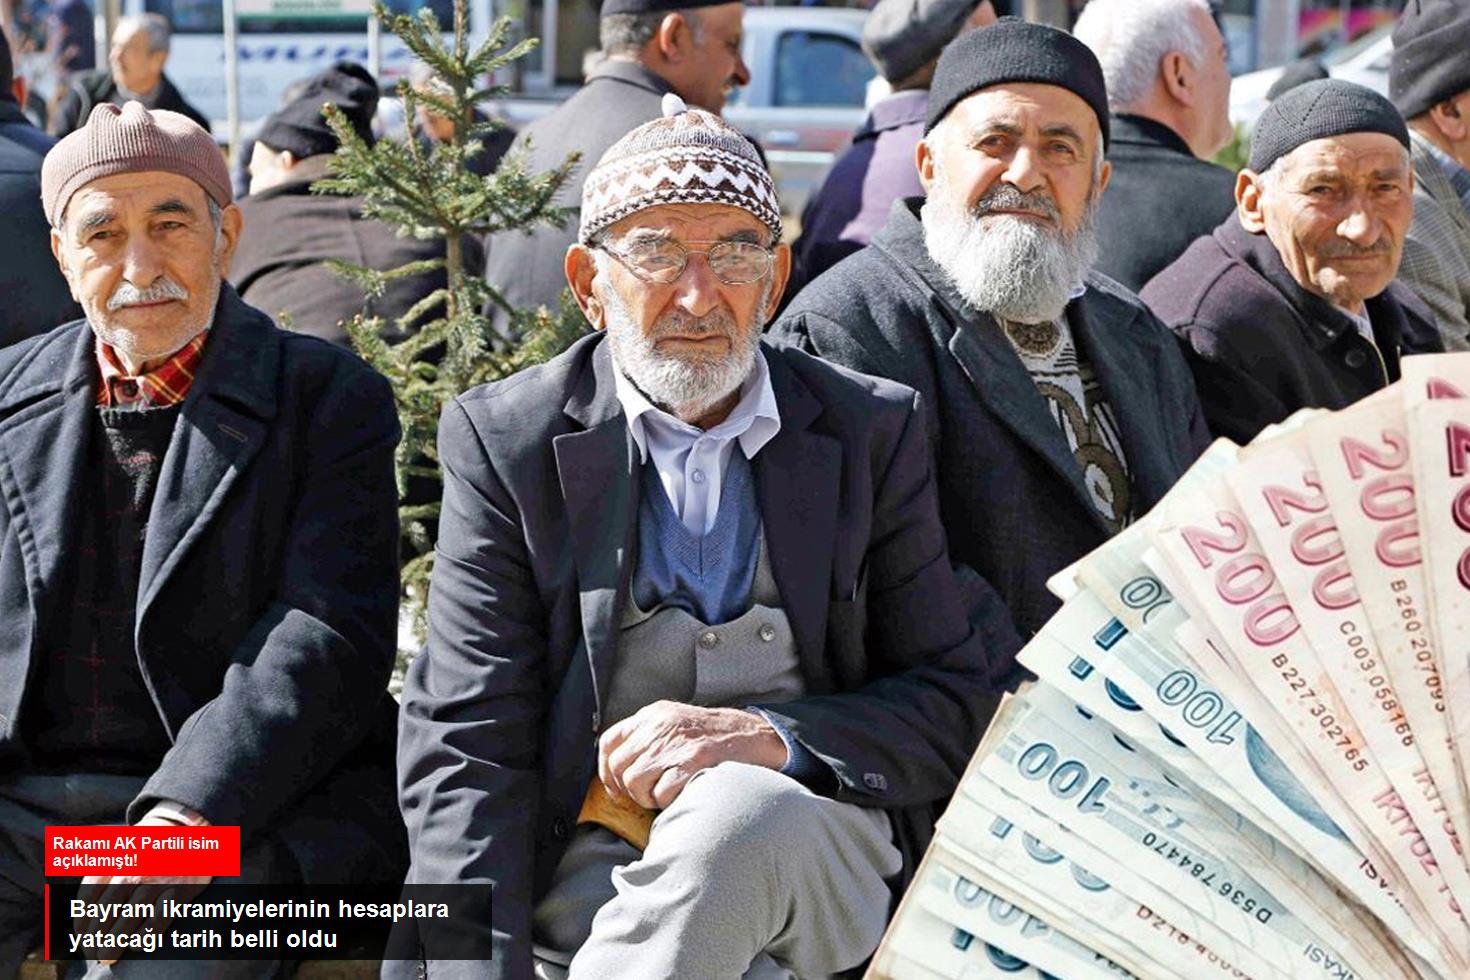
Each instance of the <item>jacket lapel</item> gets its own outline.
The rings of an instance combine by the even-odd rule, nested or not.
[[[822,406],[786,364],[780,352],[762,344],[782,421],[780,430],[754,458],[758,498],[772,571],[797,642],[806,688],[811,693],[827,692],[832,686],[824,652],[843,459],[840,443],[834,438],[811,430],[811,425],[820,414]],[[856,595],[841,595],[838,599],[855,599]],[[851,583],[855,592],[859,582]]]
[[[35,610],[42,614],[56,591],[67,558],[76,554],[81,502],[88,480],[86,469],[92,413],[95,408],[98,378],[93,351],[93,333],[84,322],[77,324],[75,337],[57,344],[63,353],[59,363],[43,364],[39,356],[32,369],[38,383],[13,387],[4,393],[2,408],[32,400],[0,425],[0,487],[31,566],[26,572]]]
[[[228,493],[263,444],[276,409],[276,382],[280,344],[270,319],[244,305],[230,287],[224,285],[203,359],[183,406],[162,465],[148,523],[140,571],[137,627],[140,632],[148,612],[192,543],[206,531]]]
[[[583,430],[554,437],[553,446],[577,575],[583,633],[599,714],[603,708],[609,674],[617,646],[620,620],[626,596],[637,504],[637,452],[616,394],[611,359],[606,341],[599,341],[584,366],[582,375],[563,411],[583,426]]]

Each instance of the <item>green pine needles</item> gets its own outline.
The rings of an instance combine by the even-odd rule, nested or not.
[[[395,457],[404,539],[401,573],[402,602],[419,640],[423,638],[441,484],[436,444],[439,415],[445,403],[475,385],[502,378],[560,352],[587,329],[581,314],[566,296],[558,310],[514,310],[481,270],[464,268],[465,238],[527,228],[540,223],[564,224],[570,211],[550,203],[578,163],[574,154],[552,172],[528,174],[522,152],[512,151],[489,178],[476,175],[467,164],[482,152],[482,140],[498,126],[475,113],[477,106],[505,92],[504,86],[484,85],[491,73],[527,53],[537,40],[508,44],[513,21],[502,17],[474,52],[467,48],[467,0],[455,0],[453,39],[448,39],[428,7],[411,15],[392,15],[379,3],[374,14],[436,75],[432,84],[418,91],[402,80],[397,87],[410,128],[420,105],[457,122],[451,139],[426,144],[411,136],[404,142],[385,139],[367,147],[333,105],[326,108],[327,120],[340,142],[328,176],[314,183],[312,191],[363,197],[365,215],[397,225],[402,235],[446,240],[446,257],[383,271],[335,261],[332,267],[375,298],[396,279],[443,268],[448,283],[391,323],[381,317],[360,315],[345,325],[356,351],[393,383],[403,435]],[[512,327],[500,337],[481,312],[489,302],[506,311]]]

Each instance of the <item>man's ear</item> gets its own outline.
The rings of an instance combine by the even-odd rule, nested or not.
[[[1453,143],[1458,143],[1470,136],[1470,118],[1461,110],[1460,101],[1464,93],[1432,106],[1429,111],[1431,121],[1447,140]]]
[[[792,266],[792,255],[790,247],[784,243],[776,245],[772,269],[773,282],[766,307],[762,314],[762,325],[768,324],[775,316],[789,280]]]
[[[693,48],[693,37],[689,22],[681,13],[671,12],[662,19],[656,32],[654,41],[659,52],[666,61],[677,63],[684,61],[691,55]]]
[[[67,283],[73,299],[80,303],[81,299],[78,293],[64,255],[62,239],[60,233],[53,227],[50,231],[50,242],[51,250],[61,272]]]
[[[1238,219],[1245,230],[1254,234],[1263,233],[1266,229],[1263,202],[1263,182],[1261,176],[1246,168],[1238,174],[1235,192]]]
[[[232,203],[223,209],[221,217],[220,240],[217,263],[221,278],[227,278],[232,259],[243,225],[243,215],[236,204]]]
[[[928,194],[934,179],[935,165],[935,149],[930,142],[930,137],[926,136],[919,141],[915,150],[915,163],[921,184]]]
[[[603,303],[595,294],[594,283],[597,273],[597,265],[592,251],[580,243],[576,243],[568,248],[564,261],[564,273],[573,296],[588,322],[596,329],[602,330],[605,326]]]
[[[1182,52],[1172,51],[1165,55],[1161,62],[1161,76],[1166,91],[1172,99],[1184,106],[1191,107],[1195,104],[1197,91],[1194,66]]]
[[[1097,189],[1097,195],[1101,195],[1106,189],[1110,182],[1112,171],[1111,163],[1105,159],[1098,172]]]

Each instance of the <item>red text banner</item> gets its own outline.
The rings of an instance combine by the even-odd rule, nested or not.
[[[78,877],[93,875],[172,876],[236,876],[240,870],[240,830],[234,826],[188,827],[135,827],[70,826],[45,828],[45,876]]]

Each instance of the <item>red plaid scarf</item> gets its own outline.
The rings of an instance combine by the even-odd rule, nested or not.
[[[112,348],[98,339],[94,345],[101,375],[97,401],[99,406],[142,409],[172,406],[183,401],[189,390],[208,335],[206,331],[198,335],[156,369],[135,377],[128,375]]]

